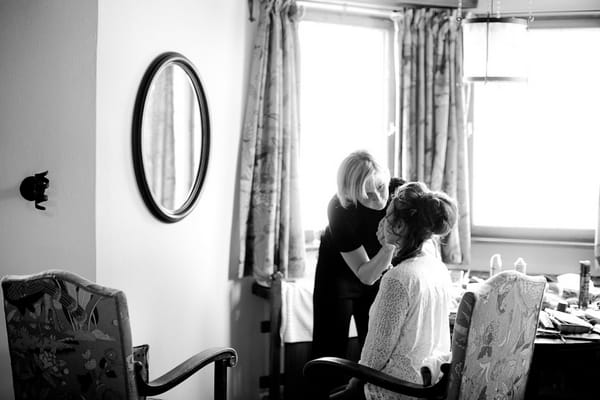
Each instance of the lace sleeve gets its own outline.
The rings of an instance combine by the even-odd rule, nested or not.
[[[408,309],[408,293],[406,288],[399,280],[389,277],[387,279],[383,279],[376,299],[371,310],[371,314],[369,320],[368,332],[364,346],[361,355],[360,363],[381,371],[390,358],[392,353],[400,338],[400,334]]]

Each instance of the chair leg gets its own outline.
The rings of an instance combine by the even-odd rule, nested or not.
[[[228,360],[215,360],[214,381],[214,394],[215,392],[214,400],[226,400],[227,396],[227,370]]]

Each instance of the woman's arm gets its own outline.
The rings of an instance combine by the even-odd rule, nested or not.
[[[371,309],[367,337],[361,353],[360,363],[378,370],[382,370],[389,360],[394,349],[402,338],[400,336],[408,310],[409,302],[409,297],[406,286],[396,279],[387,277],[382,280],[378,295]]]
[[[363,284],[371,285],[377,281],[385,270],[389,267],[396,248],[393,244],[384,244],[377,254],[372,258],[370,260],[365,249],[362,245],[358,249],[348,252],[341,252],[341,254],[346,263]]]

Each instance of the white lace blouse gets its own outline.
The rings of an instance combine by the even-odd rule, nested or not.
[[[431,368],[433,382],[437,381],[439,373],[439,364],[449,358],[450,348],[449,313],[450,295],[450,278],[446,267],[432,252],[421,252],[418,256],[404,261],[390,270],[383,276],[377,296],[370,310],[368,332],[361,356],[360,363],[407,381],[422,383],[420,371],[422,366],[427,365]],[[367,400],[405,399],[409,398],[367,383],[364,388]]]

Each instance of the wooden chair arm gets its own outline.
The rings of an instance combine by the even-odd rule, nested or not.
[[[139,396],[154,396],[165,392],[173,388],[210,363],[215,363],[215,368],[234,367],[237,363],[237,352],[231,348],[209,348],[193,356],[158,378],[150,382],[146,382],[142,376],[143,366],[140,362],[135,362],[135,378]]]
[[[443,396],[446,391],[448,380],[450,364],[444,364],[440,367],[443,374],[442,378],[435,385],[425,386],[402,380],[374,369],[349,360],[335,357],[322,357],[308,362],[304,367],[303,374],[309,378],[313,377],[322,376],[325,371],[330,371],[334,370],[345,373],[345,374],[394,392],[416,397],[429,398],[434,398]]]

